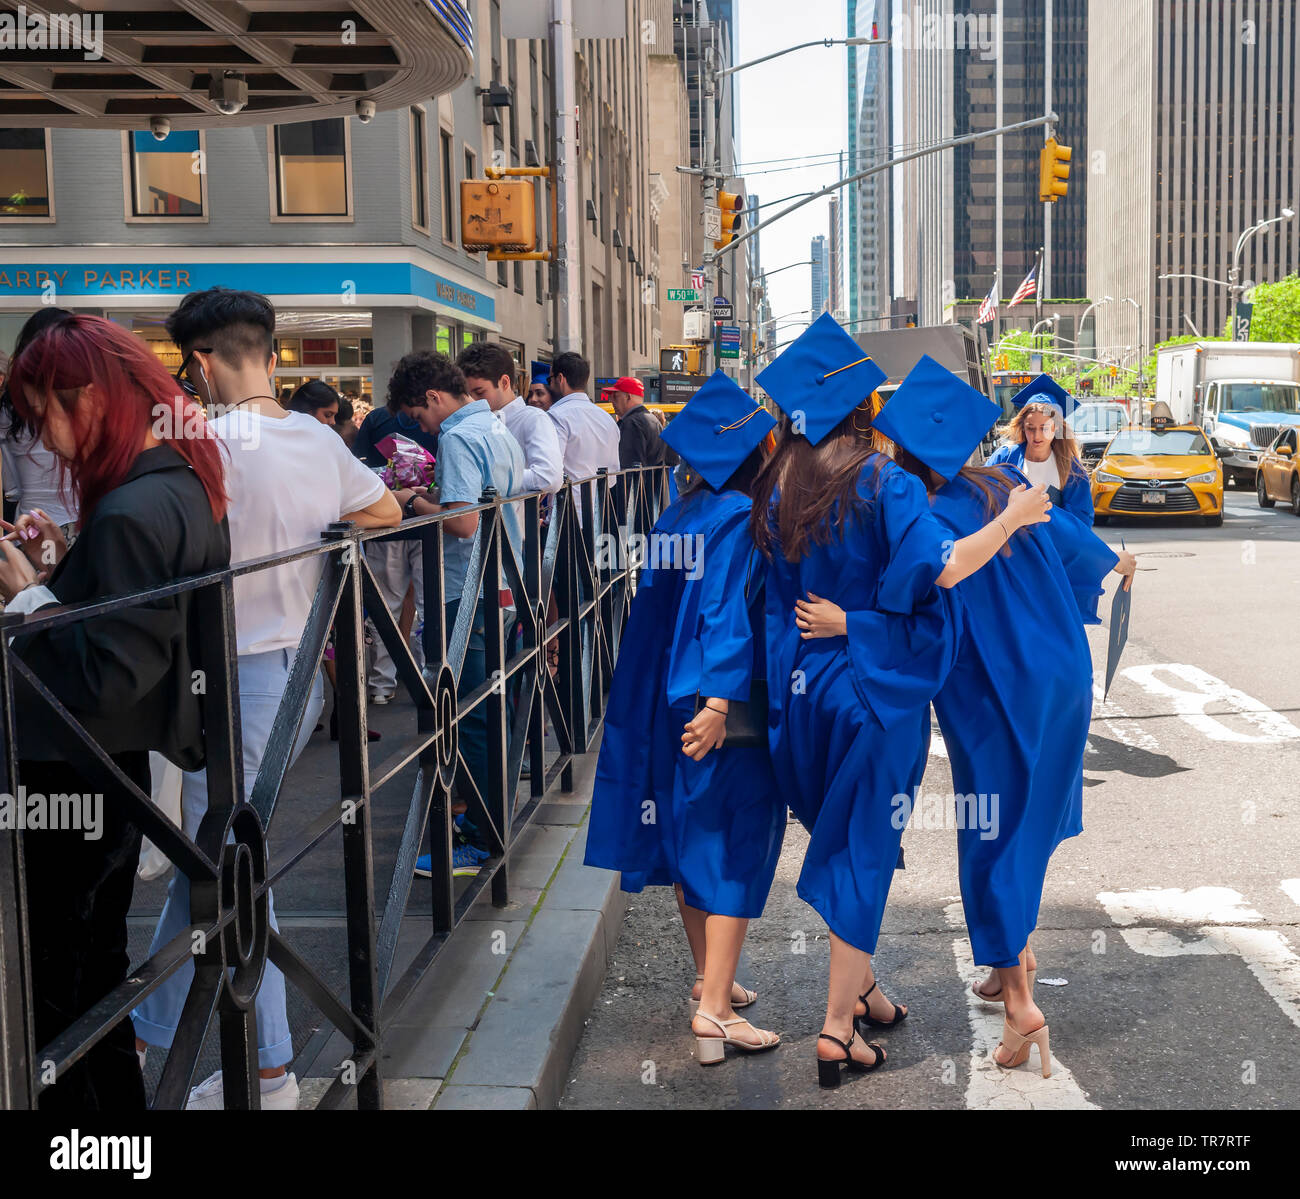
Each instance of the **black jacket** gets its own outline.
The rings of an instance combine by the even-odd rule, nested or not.
[[[661,427],[656,417],[641,404],[637,404],[620,421],[620,442],[619,446],[620,468],[625,469],[638,465],[644,466],[675,465],[678,460],[676,455],[660,436]]]
[[[56,696],[109,755],[132,750],[156,750],[187,771],[201,768],[205,760],[201,707],[192,676],[198,654],[194,591],[137,604],[71,624],[15,637],[11,649]],[[62,605],[132,593],[229,566],[230,545],[227,521],[214,522],[204,490],[191,468],[172,447],[160,446],[141,452],[122,483],[102,499],[47,584]],[[42,760],[62,758],[47,731],[55,718],[22,687],[17,691],[19,757]]]

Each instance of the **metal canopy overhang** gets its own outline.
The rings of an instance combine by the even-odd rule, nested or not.
[[[355,115],[357,100],[368,99],[381,111],[424,101],[453,90],[473,71],[472,20],[457,0],[5,0],[0,0],[0,127],[77,127],[145,129],[153,117],[166,117],[175,129],[251,126]],[[242,71],[248,86],[248,105],[235,115],[222,114],[207,94],[211,75],[226,70]],[[84,17],[102,30],[102,45],[69,45],[66,31],[50,19],[70,14],[80,31]]]

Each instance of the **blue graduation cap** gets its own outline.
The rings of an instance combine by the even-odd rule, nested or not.
[[[818,444],[856,407],[871,396],[887,376],[828,312],[824,312],[777,358],[756,376],[756,380],[811,443]]]
[[[927,355],[923,355],[875,418],[873,427],[949,481],[956,476],[1000,416],[1000,408],[981,393]]]
[[[766,410],[747,394],[720,368],[703,384],[661,433],[662,440],[670,446],[715,490],[720,489],[775,426],[776,422]]]
[[[1060,410],[1063,419],[1070,416],[1079,405],[1073,396],[1046,374],[1040,374],[1012,398],[1012,404],[1018,410],[1031,402],[1053,406]]]

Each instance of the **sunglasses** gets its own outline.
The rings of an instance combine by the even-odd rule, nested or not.
[[[199,394],[197,388],[187,375],[190,365],[196,353],[210,354],[214,352],[211,347],[196,347],[185,355],[180,367],[173,377],[184,393],[192,399],[199,399]]]

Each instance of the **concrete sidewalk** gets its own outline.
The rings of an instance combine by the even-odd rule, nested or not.
[[[567,1073],[620,933],[627,897],[618,889],[618,875],[582,865],[596,755],[594,751],[574,759],[574,793],[548,798],[510,857],[510,905],[495,909],[486,889],[385,1032],[382,1063],[387,1106],[425,1109],[554,1108],[563,1092]],[[336,1032],[299,1059],[304,1106],[314,1102],[327,1087],[348,1045]],[[427,917],[408,916],[399,943],[393,976],[399,974],[428,934]]]

